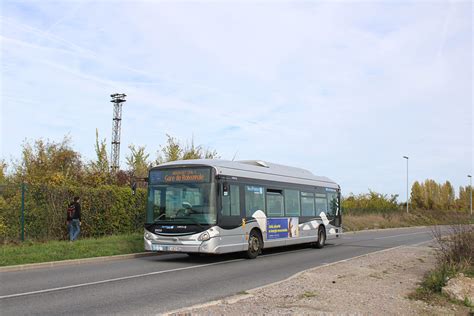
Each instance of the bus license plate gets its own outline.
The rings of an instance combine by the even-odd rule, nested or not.
[[[153,244],[152,246],[152,250],[155,251],[179,251],[179,247],[174,246],[170,246],[160,245]]]

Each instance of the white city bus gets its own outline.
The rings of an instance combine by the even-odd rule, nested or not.
[[[310,243],[318,248],[324,247],[326,239],[337,236],[342,233],[340,203],[340,186],[328,178],[314,175],[307,170],[260,161],[189,160],[166,163],[150,170],[148,180],[147,212],[144,237],[145,250],[160,252],[182,252],[190,255],[207,254],[220,254],[234,252],[244,252],[248,258],[255,258],[265,249],[275,247],[305,243]]]

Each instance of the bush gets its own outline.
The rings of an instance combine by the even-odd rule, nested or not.
[[[130,188],[114,186],[87,187],[32,185],[27,185],[25,197],[25,239],[44,240],[58,240],[67,238],[66,217],[66,208],[75,195],[81,197],[82,215],[81,237],[95,237],[116,234],[141,232],[145,217],[146,189],[137,189],[136,194],[132,195]],[[18,240],[21,233],[21,189],[17,186],[10,186],[3,189],[0,198],[0,230],[2,241]]]
[[[448,236],[444,236],[440,228],[436,228],[434,231],[434,235],[439,245],[437,256],[439,266],[445,266],[454,267],[456,270],[466,272],[470,274],[474,273],[474,226],[458,224],[458,225],[450,225],[450,231]]]
[[[367,194],[354,195],[352,194],[342,200],[342,208],[343,214],[370,214],[376,213],[387,214],[398,211],[399,207],[397,201],[398,195],[392,195],[389,197],[386,195],[371,191]]]
[[[462,272],[466,275],[474,277],[474,226],[466,224],[455,224],[450,226],[449,234],[443,233],[440,227],[434,229],[433,234],[439,245],[437,252],[437,265],[433,270],[426,274],[419,288],[414,292],[409,295],[409,298],[422,300],[430,302],[445,302],[449,299],[442,294],[442,288],[447,285],[447,281]],[[466,299],[462,303],[468,307],[472,307],[470,300]]]
[[[442,287],[444,287],[449,279],[456,275],[457,269],[455,265],[450,265],[446,263],[443,263],[434,270],[428,273],[421,285],[425,290],[437,293],[441,293]]]

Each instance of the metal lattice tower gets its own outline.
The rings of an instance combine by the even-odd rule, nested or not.
[[[119,170],[120,160],[120,147],[121,125],[122,107],[122,103],[126,102],[125,97],[127,96],[124,94],[116,94],[111,95],[112,99],[111,101],[113,104],[113,115],[112,138],[111,163],[111,171],[114,173]]]

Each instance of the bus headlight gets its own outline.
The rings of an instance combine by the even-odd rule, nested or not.
[[[147,232],[144,234],[145,239],[150,240],[154,239],[153,238],[151,234]]]
[[[206,241],[210,239],[210,236],[208,232],[205,232],[201,234],[198,238],[199,241]]]

